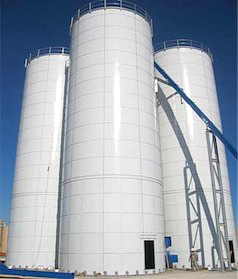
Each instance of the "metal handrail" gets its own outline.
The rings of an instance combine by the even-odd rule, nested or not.
[[[95,1],[91,2],[77,10],[77,11],[71,20],[70,29],[71,29],[74,23],[82,16],[93,11],[101,9],[114,8],[132,11],[137,14],[140,15],[145,18],[145,19],[149,24],[152,31],[152,20],[147,11],[138,5],[127,1],[121,0],[97,0],[99,1]]]
[[[25,59],[25,66],[27,66],[33,59],[38,58],[41,56],[45,55],[58,54],[69,55],[70,51],[70,49],[66,47],[50,47],[46,48],[43,48],[36,50],[29,54],[29,55],[28,59]]]
[[[157,44],[154,48],[155,49],[155,53],[160,51],[164,50],[164,51],[171,48],[180,47],[187,47],[192,48],[199,49],[207,53],[213,61],[213,58],[209,48],[205,45],[199,42],[193,40],[187,39],[178,39],[176,40],[171,40]]]

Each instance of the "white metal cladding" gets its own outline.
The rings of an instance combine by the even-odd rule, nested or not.
[[[19,266],[43,266],[47,267],[54,266],[55,260],[56,222],[58,191],[60,150],[63,100],[64,96],[65,62],[70,58],[66,53],[60,54],[45,54],[30,61],[26,69],[26,76],[17,149],[15,170],[14,187],[11,212],[10,231],[8,242],[7,264]]]
[[[171,254],[178,254],[179,261],[178,266],[190,267],[189,258],[189,227],[191,227],[193,238],[196,233],[196,215],[194,210],[191,209],[193,205],[197,211],[196,197],[190,192],[191,203],[187,206],[188,198],[186,198],[185,183],[186,177],[189,185],[191,174],[190,169],[185,167],[189,152],[190,152],[198,174],[204,193],[205,200],[200,204],[202,229],[202,236],[205,258],[204,260],[205,266],[217,264],[217,255],[213,256],[213,241],[210,229],[215,222],[211,180],[206,139],[206,126],[201,120],[186,103],[182,101],[179,95],[172,96],[174,89],[164,84],[159,84],[163,92],[160,98],[165,106],[164,109],[160,102],[158,107],[161,147],[161,152],[163,176],[165,219],[166,235],[172,238]],[[188,95],[195,103],[213,122],[222,132],[219,108],[213,69],[210,52],[208,52],[200,47],[178,46],[166,48],[155,53],[155,60]],[[224,191],[226,212],[228,227],[229,240],[233,240],[237,259],[237,246],[235,234],[229,181],[225,151],[222,143],[218,141],[219,153]],[[195,249],[201,248],[200,237],[199,232],[195,241]],[[187,225],[189,207],[193,224]],[[175,133],[172,127],[176,121],[178,124]],[[190,190],[194,189],[194,183],[192,178]],[[202,255],[199,251],[200,264],[202,264]],[[212,220],[207,220],[210,211]],[[206,202],[209,210],[204,210]],[[184,136],[186,144],[182,141]]]
[[[123,274],[127,271],[132,274],[145,272],[144,255],[144,240],[154,240],[155,248],[155,272],[164,271],[164,254],[163,249],[164,227],[163,207],[161,183],[161,171],[158,132],[155,104],[152,35],[149,23],[142,17],[135,12],[117,9],[106,8],[97,10],[82,16],[73,24],[71,31],[71,61],[67,123],[63,191],[62,226],[60,252],[60,268],[66,270],[77,270],[81,272],[86,271],[88,275],[97,272],[111,274]]]

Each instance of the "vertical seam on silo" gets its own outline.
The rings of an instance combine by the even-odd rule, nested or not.
[[[76,85],[76,76],[75,78],[74,76],[75,83],[74,81],[73,88],[73,111],[72,128],[73,126],[71,139],[70,158],[71,163],[70,172],[70,185],[66,186],[70,188],[70,196],[67,197],[69,201],[69,211],[71,214],[71,204],[72,204],[71,200],[72,194],[71,195],[72,189],[72,168],[73,162],[72,158],[73,156],[74,138],[75,124],[74,126],[75,118],[75,109]],[[65,217],[69,219],[69,227],[68,229],[69,233],[67,233],[68,254],[67,263],[68,261],[68,268],[70,268],[71,270],[70,263],[70,253],[71,255],[70,248],[70,244],[71,228],[70,230],[71,224],[71,215],[67,214],[69,215]],[[78,57],[79,53],[79,43],[78,41],[80,36],[79,27],[80,17],[77,22],[78,31],[77,34],[77,49],[76,58],[75,60],[77,64],[76,67],[75,76],[78,74],[79,61]],[[69,93],[71,90],[72,93],[72,88],[70,91],[70,86],[69,89]],[[75,180],[76,184],[78,181],[79,180]],[[70,77],[72,78],[72,76],[70,73]]]
[[[42,147],[43,135],[44,126],[45,114],[45,106],[47,94],[48,75],[49,73],[49,62],[50,58],[48,55],[47,68],[47,74],[44,96],[44,102],[43,117],[41,131],[41,136],[40,151],[39,160],[38,175],[37,192],[38,194],[39,192],[39,175],[41,164]],[[32,258],[33,262],[33,266],[34,264],[35,266],[38,259],[38,256],[37,257],[35,260],[35,254],[36,242],[35,244],[36,238],[36,229],[37,217],[38,203],[39,195],[37,195],[36,210],[35,215],[35,219],[34,236],[33,256]],[[40,246],[38,246],[38,255],[39,255]],[[43,220],[43,217],[42,218]]]
[[[184,134],[181,127],[180,126],[182,124],[178,122],[179,127],[180,127],[181,131],[181,132],[188,147],[189,151],[191,153],[191,157],[192,155],[189,144],[188,143],[188,134],[189,136],[188,127],[188,116],[186,107],[187,105],[188,109],[191,109],[187,103],[181,104],[185,107],[183,110],[185,114],[185,123],[186,123],[185,127],[186,133],[186,137]],[[183,73],[182,70],[182,64],[180,52],[180,50],[178,47],[179,68],[182,81],[183,85],[184,83]],[[181,192],[179,193],[182,193],[185,200],[186,200],[186,194],[185,185]],[[185,235],[187,242],[187,247],[189,250],[189,235],[187,234]],[[188,225],[187,208],[185,208],[186,212],[186,220],[185,227],[186,225],[188,230]],[[184,166],[185,168],[188,163],[186,160],[186,158],[183,152],[182,151],[185,162]],[[177,122],[177,120],[175,112],[174,110],[173,112]],[[179,145],[179,150],[181,150],[181,148]],[[189,171],[191,172],[191,170],[189,167]],[[194,111],[191,112],[194,113]],[[175,135],[174,135],[175,137],[177,136]],[[191,99],[191,96],[190,97]]]
[[[61,249],[60,246],[61,234],[62,218],[61,220],[62,204],[63,177],[64,165],[64,160],[65,156],[64,152],[65,140],[64,134],[65,136],[66,120],[66,115],[67,111],[66,110],[68,93],[67,89],[68,85],[68,78],[69,66],[67,69],[67,62],[69,61],[67,57],[64,61],[63,57],[66,56],[62,54],[63,66],[64,71],[63,72],[62,76],[63,76],[62,80],[63,88],[62,104],[61,121],[60,142],[59,155],[59,167],[58,188],[57,198],[56,227],[56,232],[55,253],[55,268],[59,268],[60,256]]]
[[[186,130],[186,137],[183,138],[185,138],[185,141],[188,145],[187,139],[188,141],[188,126],[187,128],[188,124],[188,117],[186,107],[187,105],[188,109],[190,109],[189,105],[186,103],[184,103],[184,110],[183,110],[185,114]],[[180,48],[178,48],[179,67],[180,71],[181,79],[184,86],[184,81],[182,69],[182,65],[180,52]],[[176,114],[175,111],[173,111],[173,112],[175,116],[177,122]],[[185,154],[183,154],[185,161],[185,166],[186,164],[186,159],[184,155]],[[185,190],[183,190],[184,195],[186,195]],[[183,135],[184,137],[184,134],[182,133],[182,129],[180,127],[181,131],[181,132]],[[181,123],[178,122],[179,127]],[[194,113],[193,110],[192,113]],[[179,97],[181,98],[180,95]],[[191,96],[190,97],[191,99]]]
[[[155,94],[155,99],[156,117],[158,125],[158,130],[159,146],[159,160],[161,175],[161,179],[159,185],[162,191],[161,192],[161,196],[163,215],[162,213],[163,219],[163,223],[164,227],[162,232],[162,242],[164,242],[164,238],[166,235],[166,229],[165,214],[165,210],[164,193],[164,182],[163,184],[164,179],[163,172],[162,155],[161,139],[161,135],[160,130],[161,130],[159,116],[159,110],[157,107],[157,97]],[[162,252],[160,251],[158,251],[159,255],[161,253],[163,253],[163,246],[162,248]],[[155,62],[155,56],[153,56],[154,60]],[[159,233],[160,234],[161,236],[161,233]],[[162,88],[161,89],[162,91]]]
[[[208,100],[208,107],[210,116],[209,114],[208,116],[211,120],[213,123],[213,119],[211,118],[213,118],[211,114],[210,100],[208,92],[208,87],[207,80],[205,72],[205,66],[203,57],[203,53],[204,52],[200,51],[202,60],[202,64],[203,68],[202,66],[202,71],[204,75],[206,86],[206,95],[208,96],[206,96]]]
[[[106,38],[106,8],[104,11],[104,40],[103,65],[104,63],[103,72],[104,70],[103,75],[103,148],[102,152],[103,154],[103,170],[102,168],[103,173],[103,177],[102,182],[103,182],[102,196],[102,266],[103,270],[101,271],[104,271],[104,240],[105,242],[104,235],[104,201],[105,195],[104,197],[105,185],[105,76],[106,72],[105,55],[105,50],[106,42],[105,44]]]
[[[46,180],[47,178],[46,185],[46,193],[44,202],[43,213],[41,224],[40,233],[40,237],[37,255],[36,261],[37,261],[39,257],[39,253],[41,245],[43,230],[45,215],[45,213],[47,205],[48,189],[49,185],[50,169],[52,153],[54,153],[53,154],[57,152],[56,150],[53,150],[53,143],[54,139],[52,134],[51,140],[50,151],[50,157],[48,163],[47,173]],[[52,130],[53,134],[54,134],[55,125],[53,121]],[[61,58],[60,67],[61,65],[60,70],[62,67],[62,60]],[[56,90],[55,94],[55,98],[58,93]],[[48,74],[47,76],[47,83],[48,81]],[[49,222],[52,223],[52,222],[53,221]],[[48,69],[49,71],[49,68]],[[57,126],[57,123],[56,124]]]
[[[142,229],[142,233],[144,233],[144,228],[143,203],[143,190],[142,171],[142,164],[141,149],[142,151],[141,144],[141,140],[140,115],[140,99],[139,90],[139,86],[138,81],[139,83],[138,67],[137,48],[137,36],[136,31],[137,33],[136,17],[136,13],[134,13],[134,21],[135,39],[135,46],[136,72],[137,82],[136,80],[137,94],[138,118],[138,123],[139,141],[139,149],[140,155],[139,153],[140,159],[140,177],[141,195],[141,215]]]

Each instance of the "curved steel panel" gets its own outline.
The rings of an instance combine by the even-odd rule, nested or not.
[[[178,266],[190,267],[189,258],[190,248],[194,245],[195,249],[204,249],[204,256],[199,250],[199,262],[207,267],[209,265],[213,266],[217,264],[217,257],[214,247],[215,233],[214,229],[215,225],[213,198],[206,137],[206,126],[187,104],[183,102],[178,94],[174,96],[174,89],[164,84],[160,84],[162,91],[158,95],[160,100],[158,108],[161,143],[161,151],[163,175],[164,196],[166,235],[172,237],[171,253],[178,254],[179,261]],[[178,85],[183,88],[190,98],[211,120],[218,128],[222,131],[214,74],[210,52],[204,51],[198,47],[178,46],[170,46],[155,53],[155,60]],[[234,242],[234,246],[237,247],[232,209],[230,188],[225,151],[222,143],[218,140],[218,145],[222,176],[224,191],[229,237]],[[199,190],[195,193],[194,180],[198,185]]]
[[[10,227],[7,256],[7,264],[12,265],[25,267],[42,266],[47,267],[54,266],[55,260],[56,223],[58,192],[60,151],[62,118],[62,113],[64,93],[65,67],[65,62],[70,58],[65,53],[60,55],[58,54],[45,55],[31,60],[27,66],[18,141],[16,157],[14,185],[12,200]]]
[[[71,32],[71,62],[67,122],[64,173],[61,242],[60,268],[74,270],[91,274],[95,271],[104,274],[128,274],[144,273],[144,240],[154,240],[155,248],[155,272],[164,271],[164,253],[163,248],[164,226],[159,141],[155,104],[152,36],[150,26],[144,18],[132,11],[108,8],[95,10],[80,17],[73,25]]]

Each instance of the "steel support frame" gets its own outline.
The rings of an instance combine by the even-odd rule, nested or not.
[[[166,80],[165,81],[157,77],[155,78],[157,82],[161,82],[168,85],[173,87],[180,95],[207,125],[206,134],[208,154],[212,186],[213,195],[216,226],[217,234],[216,232],[217,242],[216,248],[220,264],[220,270],[225,272],[225,269],[231,270],[231,262],[229,249],[229,245],[227,224],[225,208],[224,195],[222,182],[220,165],[217,144],[216,135],[233,155],[237,158],[237,152],[230,143],[226,140],[222,134],[212,122],[208,118],[187,96],[183,91],[164,71],[155,61],[154,63],[155,67]],[[190,247],[193,242],[193,239],[191,235],[190,240]],[[188,225],[192,225],[190,224],[188,219]],[[189,196],[187,198],[189,201]],[[188,184],[185,186],[188,187]]]
[[[194,178],[192,172],[191,174],[191,169],[187,161],[184,170],[185,189],[186,197],[187,218],[189,237],[189,242],[190,252],[193,247],[197,253],[200,253],[199,259],[201,259],[201,263],[203,268],[205,268],[205,259],[204,254],[203,235],[202,231],[201,212],[201,208],[199,196]]]
[[[216,137],[211,130],[207,126],[206,133],[207,145],[210,169],[212,188],[214,204],[214,209],[216,225],[217,235],[217,249],[218,257],[220,264],[220,270],[223,272],[226,268],[231,271],[231,262],[229,249],[229,245],[227,224],[225,208],[224,196],[222,180],[218,150]]]

